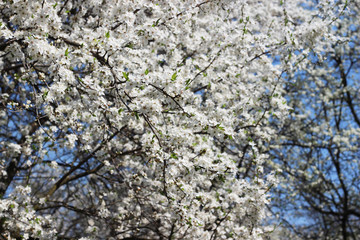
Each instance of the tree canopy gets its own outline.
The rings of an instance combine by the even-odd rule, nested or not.
[[[341,43],[349,41],[349,36],[337,33],[348,15],[347,1],[274,1],[219,0],[159,1],[139,0],[105,1],[54,0],[32,1],[7,0],[0,2],[0,122],[0,235],[12,239],[265,239],[278,225],[266,224],[271,193],[275,188],[291,196],[293,189],[316,212],[335,210],[321,201],[332,194],[325,190],[312,202],[307,200],[308,180],[314,187],[323,188],[313,179],[304,179],[316,161],[322,161],[324,169],[319,168],[316,176],[324,176],[324,185],[329,184],[337,173],[337,158],[344,142],[350,156],[358,154],[358,148],[348,148],[359,139],[352,131],[358,131],[358,101],[352,99],[358,89],[347,87],[355,81],[345,77],[355,65],[344,57]],[[343,209],[357,201],[348,197],[352,188],[345,192],[342,186],[343,177],[337,177],[333,190],[340,193],[332,199]],[[306,146],[325,147],[324,160],[308,153]],[[292,174],[293,169],[295,173],[288,182],[288,187],[277,188],[277,183]],[[345,224],[353,220],[349,206],[346,211]],[[318,132],[327,131],[311,139],[316,126]],[[327,168],[327,164],[332,164],[329,174],[321,175]],[[294,148],[286,149],[279,146],[292,144]],[[357,47],[351,58],[358,59]],[[309,109],[307,100],[316,101]]]

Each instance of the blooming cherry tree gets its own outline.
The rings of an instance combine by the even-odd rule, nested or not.
[[[268,191],[276,183],[275,172],[264,173],[263,164],[269,156],[259,147],[273,139],[289,110],[285,99],[281,96],[283,79],[309,60],[308,51],[320,52],[325,42],[338,40],[326,31],[342,12],[331,1],[321,1],[311,9],[300,1],[218,1],[212,0],[132,1],[19,1],[13,0],[0,2],[0,87],[1,91],[0,168],[0,233],[10,238],[25,238],[140,239],[261,239],[274,228],[261,225],[265,215],[265,206],[269,201]],[[279,119],[277,126],[268,122],[273,118]]]

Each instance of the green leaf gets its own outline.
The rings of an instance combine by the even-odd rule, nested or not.
[[[67,57],[69,52],[68,47],[65,52],[65,56]]]
[[[110,33],[108,31],[105,35],[106,38],[109,38],[110,37]]]
[[[172,75],[171,80],[171,81],[175,81],[177,77],[177,72],[176,72]]]
[[[120,114],[124,111],[124,109],[120,108],[118,111],[119,115]]]
[[[129,81],[129,73],[125,72],[121,73],[123,74],[123,77],[127,80],[125,81]]]
[[[216,127],[221,130],[224,131],[226,129],[223,127],[219,125],[221,124],[217,124]]]
[[[152,27],[154,27],[158,26],[159,22],[161,18],[160,18],[158,19],[157,20],[157,21],[153,23]]]
[[[149,71],[147,68],[145,71],[145,75],[148,75]]]
[[[137,33],[138,36],[140,36],[144,34],[146,32],[143,30],[139,30]]]
[[[138,112],[135,112],[135,116],[138,121],[140,118]]]
[[[133,49],[134,46],[132,42],[130,42],[126,44],[125,47],[132,49]]]
[[[170,157],[174,159],[178,159],[177,155],[175,153],[171,153],[171,156]]]
[[[48,94],[48,91],[45,91],[42,96],[43,100],[45,100]]]

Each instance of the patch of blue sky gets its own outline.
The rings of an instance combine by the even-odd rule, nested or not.
[[[281,61],[280,56],[274,56],[273,58],[273,62],[272,63],[274,66],[282,64],[281,63]]]
[[[201,89],[201,90],[195,92],[196,95],[201,95],[201,96],[205,93],[205,89]]]

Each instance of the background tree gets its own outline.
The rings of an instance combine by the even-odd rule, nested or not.
[[[310,57],[312,62],[307,64],[303,70],[288,76],[288,81],[284,93],[290,107],[294,109],[292,116],[279,132],[281,136],[271,150],[275,162],[281,166],[283,179],[277,190],[273,204],[273,211],[280,214],[286,226],[302,239],[359,239],[360,235],[360,112],[360,103],[359,92],[360,88],[359,73],[360,66],[359,17],[359,2],[349,2],[350,13],[341,18],[332,29],[335,34],[346,38],[346,41],[340,41],[334,44],[330,43],[323,49],[321,54],[312,53]]]
[[[260,225],[265,216],[265,206],[269,201],[268,192],[275,183],[275,172],[264,175],[263,164],[269,156],[257,147],[273,139],[288,112],[286,101],[280,94],[284,77],[293,73],[300,63],[306,64],[309,60],[298,51],[321,53],[323,44],[337,40],[326,29],[338,18],[332,4],[321,2],[312,9],[305,8],[300,1],[144,1],[13,1],[0,2],[0,80],[1,97],[0,162],[1,170],[0,231],[3,237],[54,239],[78,238],[109,239],[252,239],[261,238],[274,228]],[[283,60],[280,64],[273,64],[273,55]],[[278,125],[269,122],[273,117],[278,119]]]

